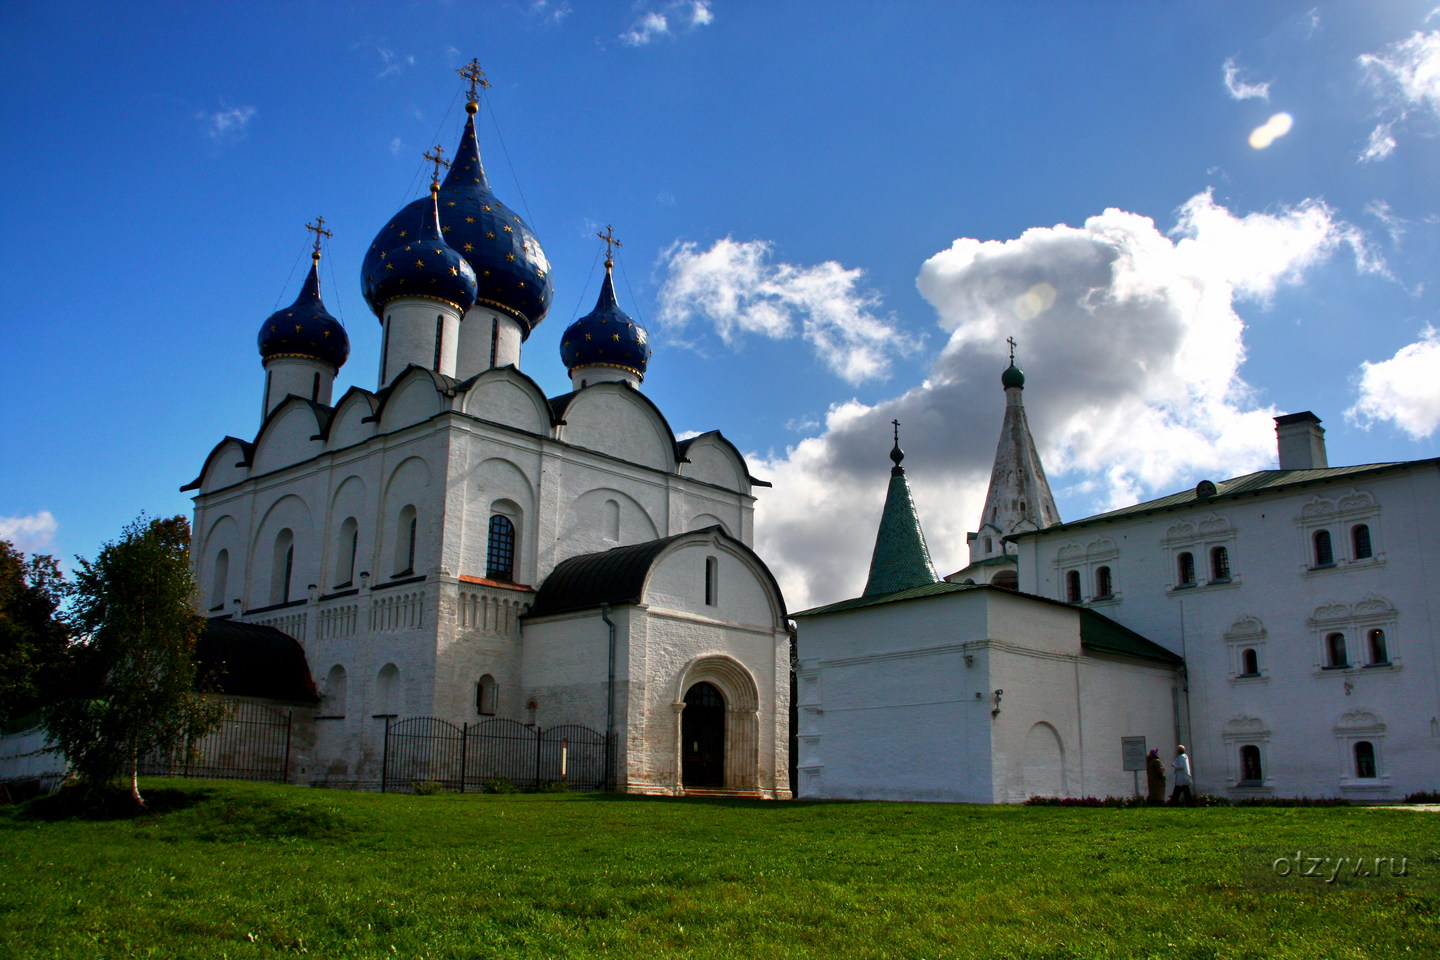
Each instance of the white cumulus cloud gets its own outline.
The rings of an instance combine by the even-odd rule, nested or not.
[[[1428,438],[1440,424],[1440,331],[1427,327],[1421,339],[1400,349],[1389,360],[1362,363],[1358,379],[1359,399],[1346,413],[1353,421],[1366,426],[1383,420],[1393,423],[1415,439]]]
[[[727,345],[736,345],[744,335],[753,334],[779,340],[801,336],[831,370],[851,384],[886,376],[893,351],[909,345],[888,319],[878,315],[879,296],[862,288],[863,270],[848,269],[833,261],[807,266],[770,262],[771,244],[763,240],[737,241],[727,236],[703,251],[693,242],[676,242],[663,255],[668,274],[659,291],[659,319],[677,330],[697,320],[707,322]]]
[[[221,141],[240,139],[245,135],[250,122],[258,111],[253,105],[220,109],[212,112],[203,112],[196,115],[203,123],[206,133],[212,140]]]
[[[629,29],[620,35],[620,41],[629,46],[644,46],[660,38],[673,35],[673,28],[689,31],[711,24],[714,19],[709,0],[672,0],[666,3],[643,10]]]
[[[1392,44],[1379,53],[1361,55],[1358,60],[1381,97],[1380,120],[1372,131],[1359,159],[1366,162],[1386,159],[1397,148],[1394,130],[1416,112],[1427,114],[1433,119],[1440,118],[1440,29],[1427,32],[1416,31],[1410,37]]]
[[[1028,376],[1024,402],[1054,489],[1083,497],[1100,509],[1172,491],[1206,477],[1221,479],[1274,463],[1273,409],[1261,406],[1238,373],[1245,354],[1241,301],[1261,302],[1281,284],[1292,283],[1343,246],[1359,242],[1358,232],[1318,200],[1263,214],[1237,215],[1216,203],[1208,190],[1183,204],[1170,234],[1142,215],[1111,208],[1077,226],[1035,227],[1006,242],[961,238],[923,263],[916,283],[949,337],[923,382],[875,406],[850,401],[831,408],[822,432],[754,465],[755,474],[775,483],[757,504],[757,548],[772,563],[793,609],[859,594],[889,474],[890,421],[898,418],[905,463],[932,555],[943,575],[969,562],[965,534],[976,526],[1000,428],[1004,400],[998,377],[1008,362],[1006,337],[1018,339],[1017,360]]]
[[[48,511],[41,511],[34,514],[23,516],[0,517],[0,540],[10,541],[17,549],[26,552],[31,552],[42,548],[52,540],[58,528],[58,524],[54,516]]]
[[[1270,86],[1268,82],[1256,83],[1247,83],[1240,78],[1240,70],[1234,58],[1228,58],[1222,66],[1224,84],[1230,96],[1236,100],[1256,99],[1269,100],[1270,92]]]

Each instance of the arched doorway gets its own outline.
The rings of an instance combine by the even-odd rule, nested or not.
[[[702,681],[691,686],[684,696],[684,708],[681,715],[681,739],[682,783],[684,787],[721,788],[725,787],[725,747],[726,703],[721,691],[712,684]]]

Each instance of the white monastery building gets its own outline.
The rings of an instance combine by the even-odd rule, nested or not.
[[[1070,523],[1061,523],[1024,417],[1022,375],[1012,358],[1002,378],[1007,408],[981,523],[969,537],[972,564],[941,581],[933,571],[895,445],[895,465],[863,596],[797,613],[797,796],[1015,802],[1034,796],[1106,796],[1143,792],[1143,755],[1154,748],[1168,761],[1179,742],[1188,745],[1198,791],[1231,797],[1302,796],[1379,800],[1440,786],[1440,459],[1329,468],[1319,419],[1307,412],[1277,418],[1278,468],[1222,481],[1202,481],[1192,490]]]
[[[472,63],[468,118],[450,171],[381,228],[364,259],[362,283],[383,343],[376,390],[353,388],[333,399],[332,384],[349,351],[347,332],[324,308],[314,265],[297,301],[266,320],[258,339],[265,372],[261,426],[252,441],[227,437],[214,448],[195,482],[194,557],[205,609],[218,628],[301,649],[319,703],[312,736],[292,762],[293,780],[371,785],[379,780],[387,726],[410,717],[434,717],[460,728],[503,718],[537,730],[577,724],[613,735],[613,788],[648,793],[718,790],[787,798],[790,635],[783,598],[769,570],[751,548],[755,481],[737,449],[717,431],[678,441],[662,413],[640,390],[651,352],[644,329],[617,305],[608,262],[598,304],[566,331],[561,352],[575,389],[550,398],[520,368],[522,345],[552,299],[550,265],[530,228],[490,192],[473,126],[481,74]]]

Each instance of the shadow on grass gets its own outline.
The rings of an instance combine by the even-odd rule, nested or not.
[[[145,807],[137,807],[129,791],[114,786],[100,791],[89,791],[77,786],[67,786],[53,794],[32,799],[21,805],[15,814],[19,819],[51,821],[70,820],[91,820],[95,821],[126,820],[164,815],[200,804],[213,796],[216,790],[208,788],[158,788],[144,790]]]

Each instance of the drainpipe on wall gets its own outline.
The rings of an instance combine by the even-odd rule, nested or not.
[[[614,732],[614,693],[616,670],[616,626],[609,616],[609,603],[601,603],[601,619],[608,627],[608,666],[607,689],[606,733],[607,743],[607,778],[613,791],[615,782],[614,759],[616,746]]]

